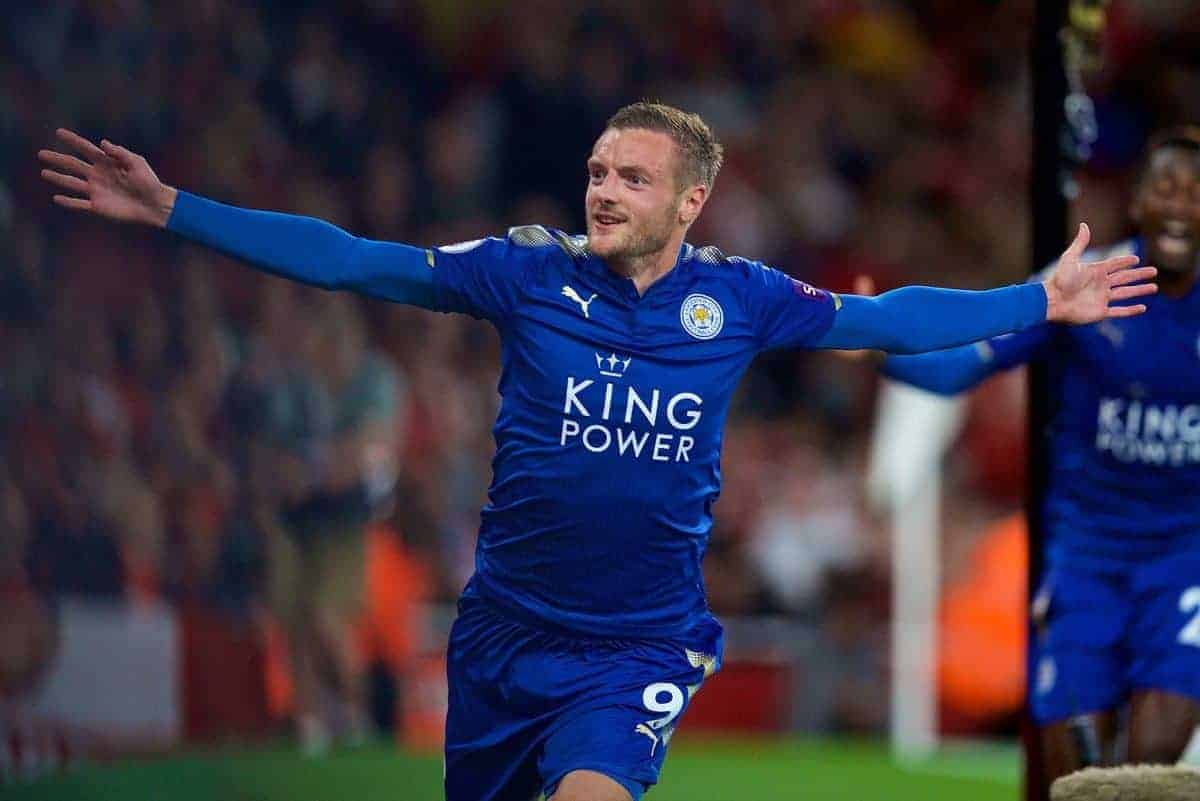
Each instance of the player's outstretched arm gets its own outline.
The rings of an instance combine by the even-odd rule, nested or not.
[[[953,396],[969,390],[996,373],[1028,362],[1040,356],[1052,337],[1052,327],[1044,323],[1016,333],[953,348],[916,354],[890,355],[879,364],[880,372],[891,379],[938,395]],[[861,275],[855,278],[854,291],[857,295],[872,296],[876,294],[874,282],[869,276]],[[858,360],[878,351],[859,350],[855,351],[834,351],[846,358]]]
[[[891,355],[879,362],[879,372],[892,379],[942,396],[953,396],[971,389],[995,373],[1026,363],[1039,356],[1052,337],[1052,326],[1040,324],[1016,333],[953,348],[914,354]],[[874,282],[869,276],[861,275],[855,278],[854,294],[868,297],[876,295]],[[868,350],[834,351],[841,357],[855,361],[870,359],[880,352]]]
[[[327,289],[351,289],[373,296],[434,309],[436,294],[426,251],[408,245],[362,239],[321,220],[308,217],[244,209],[217,203],[164,185],[143,157],[104,139],[97,145],[69,130],[59,129],[56,134],[67,152],[40,150],[38,156],[45,166],[40,175],[61,191],[53,196],[57,205],[112,220],[165,228],[271,273]]]
[[[842,306],[834,318],[833,325],[815,347],[846,349],[872,348],[893,353],[917,353],[954,347],[1025,329],[1041,322],[1083,324],[1113,317],[1129,317],[1146,311],[1143,304],[1115,305],[1128,300],[1154,293],[1158,287],[1151,282],[1157,271],[1152,267],[1136,267],[1137,256],[1120,256],[1088,264],[1079,260],[1090,238],[1085,225],[1046,281],[977,292],[926,287],[904,287],[875,297],[841,296]]]

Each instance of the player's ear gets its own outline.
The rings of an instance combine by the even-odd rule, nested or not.
[[[692,224],[699,215],[708,196],[708,188],[702,184],[697,184],[684,191],[681,195],[678,214],[680,222],[686,225]]]

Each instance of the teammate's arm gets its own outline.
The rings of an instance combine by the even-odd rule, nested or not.
[[[1020,330],[1040,322],[1082,324],[1109,318],[1134,316],[1145,311],[1144,304],[1113,305],[1157,291],[1156,285],[1147,282],[1157,273],[1153,267],[1136,268],[1137,256],[1125,255],[1087,263],[1080,261],[1090,238],[1089,228],[1081,223],[1079,232],[1045,281],[978,292],[927,287],[906,287],[874,297],[846,295],[829,331],[815,346],[822,348],[872,348],[895,353],[916,353],[953,347]]]
[[[954,395],[972,388],[993,374],[1033,360],[1042,353],[1053,334],[1053,327],[1048,324],[1039,324],[1013,334],[1009,334],[954,348],[911,355],[892,355],[882,362],[881,372],[893,379],[941,395]]]
[[[439,303],[428,251],[399,243],[373,241],[356,237],[326,222],[308,217],[236,208],[179,191],[161,182],[143,157],[105,140],[99,146],[62,128],[57,133],[59,140],[79,156],[42,149],[38,158],[47,166],[41,176],[66,193],[53,196],[58,205],[118,221],[138,223],[167,229],[277,275],[328,289],[352,289],[369,295],[435,309]]]

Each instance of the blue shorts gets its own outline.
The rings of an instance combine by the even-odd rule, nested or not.
[[[463,598],[451,632],[447,660],[449,699],[445,753],[445,801],[530,801],[542,793],[549,797],[567,772],[583,769],[602,773],[622,784],[636,801],[657,780],[672,732],[702,681],[718,669],[723,637],[720,626],[710,618],[681,640],[609,640],[555,635],[516,621],[479,598]]]
[[[1200,701],[1200,553],[1190,552],[1104,567],[1084,565],[1063,554],[1052,554],[1039,596],[1048,600],[1043,626],[1035,626],[1028,689],[1033,716],[1040,725],[1063,720],[1073,715],[1114,709],[1126,702],[1132,693],[1144,690],[1168,691]]]

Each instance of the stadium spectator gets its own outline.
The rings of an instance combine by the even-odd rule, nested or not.
[[[396,425],[402,391],[395,367],[369,348],[360,309],[351,298],[331,297],[319,301],[325,309],[312,329],[313,341],[305,348],[312,367],[296,386],[298,419],[279,423],[287,432],[288,459],[296,466],[276,528],[269,540],[267,563],[272,608],[285,625],[295,674],[297,723],[304,750],[317,754],[327,748],[334,731],[359,742],[369,734],[364,666],[354,627],[365,612],[366,564],[366,526],[374,511],[390,492],[395,479]],[[334,712],[323,711],[322,685],[327,683],[335,701]]]

